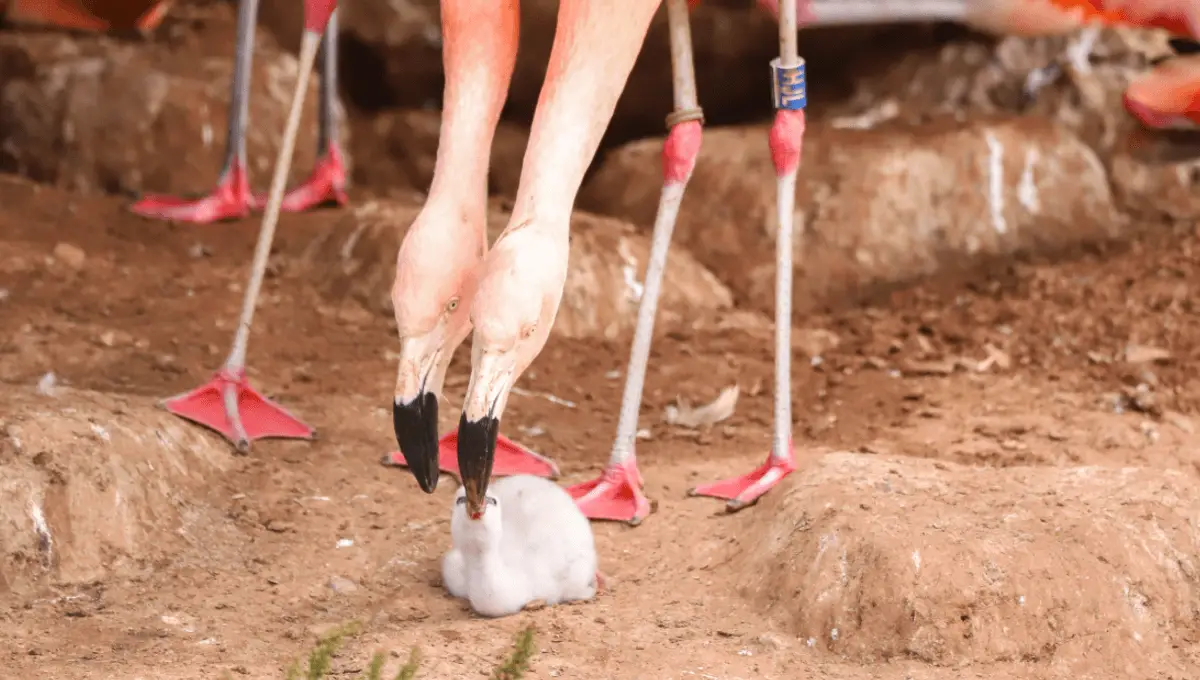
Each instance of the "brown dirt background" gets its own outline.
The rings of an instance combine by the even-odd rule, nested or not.
[[[1132,162],[1101,130],[1120,115],[1080,95],[1090,81],[1075,74],[1046,95],[1061,127],[1035,120],[1033,136],[1098,158],[1090,184],[1047,220],[1021,218],[1056,231],[968,257],[940,250],[915,267],[861,274],[828,266],[856,285],[831,285],[814,262],[794,345],[795,441],[801,469],[756,507],[729,517],[715,501],[684,498],[687,487],[757,466],[770,439],[771,303],[746,275],[770,249],[753,229],[741,251],[727,251],[735,220],[722,216],[720,258],[700,232],[711,191],[697,191],[671,272],[672,297],[651,360],[638,454],[657,512],[639,528],[594,524],[602,564],[615,586],[592,603],[534,611],[496,622],[477,619],[439,587],[453,483],[426,497],[407,473],[376,463],[394,445],[388,415],[395,345],[385,298],[389,258],[428,181],[436,128],[437,46],[420,29],[432,3],[412,2],[394,32],[380,31],[382,3],[362,3],[357,24],[347,13],[343,85],[356,178],[352,208],[283,218],[250,349],[250,379],[318,428],[318,442],[258,442],[247,457],[154,407],[157,399],[197,386],[224,360],[257,228],[256,220],[202,227],[146,222],[123,211],[130,191],[207,187],[221,147],[180,131],[200,108],[177,100],[155,124],[73,137],[76,147],[57,145],[63,122],[97,104],[112,121],[130,101],[102,100],[56,109],[54,126],[27,110],[5,109],[0,188],[0,676],[16,678],[275,678],[326,629],[353,618],[367,625],[337,658],[336,674],[361,671],[374,649],[392,650],[391,669],[413,644],[424,650],[424,678],[474,678],[505,654],[514,631],[532,621],[540,632],[531,678],[1184,678],[1200,676],[1200,512],[1196,293],[1200,240],[1189,193],[1196,172]],[[577,222],[569,313],[509,407],[506,432],[560,462],[567,484],[598,473],[615,423],[633,310],[623,277],[644,258],[647,223],[638,211],[652,168],[622,187],[602,168],[584,206]],[[953,99],[964,114],[1052,117],[1011,104],[1011,82],[994,74],[1058,52],[1062,42],[1022,42],[1025,58],[946,59],[944,54],[1014,54],[1014,42],[991,43],[947,27],[886,31],[827,76],[813,98],[837,115],[862,114],[864,88],[898,100],[901,119]],[[154,40],[0,33],[0,90],[45,96],[51,66],[21,55],[129,53],[128,68],[175,70],[185,83],[217,76],[193,64],[224,57],[233,41],[231,5],[184,2]],[[719,33],[720,18],[740,17],[744,38],[700,49],[701,84],[736,77],[727,97],[708,84],[716,126],[748,124],[747,140],[766,116],[765,81],[743,93],[765,68],[773,27],[732,1],[697,14],[697,43]],[[669,94],[659,25],[605,147],[616,168],[631,161],[618,144],[659,131]],[[498,225],[514,183],[533,90],[523,76],[493,157]],[[677,398],[704,402],[734,382],[743,388],[735,416],[699,432],[667,426],[660,415]],[[287,50],[288,11],[264,2],[264,52]],[[810,170],[813,201],[852,174],[841,156]],[[446,428],[468,370],[465,347],[450,373]],[[937,94],[982,68],[994,90]],[[912,136],[902,128],[857,139],[863,153]],[[865,228],[853,214],[812,224],[820,235]],[[821,32],[811,39],[814,52],[836,56],[846,32]],[[978,140],[940,138],[944,155],[978,153]],[[276,140],[263,122],[251,154],[269,160]],[[224,81],[204,99],[219,124]],[[155,156],[163,173],[120,174]],[[951,223],[971,222],[974,208],[948,207]],[[844,132],[831,132],[816,158],[829,158]],[[905,41],[912,47],[889,69],[877,69]],[[57,377],[49,395],[34,388],[48,371]],[[546,34],[526,31],[534,57]],[[143,145],[113,143],[136,132]],[[756,206],[775,189],[762,181]]]

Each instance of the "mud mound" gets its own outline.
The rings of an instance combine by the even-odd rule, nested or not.
[[[96,580],[110,572],[165,557],[182,544],[201,543],[221,524],[208,508],[193,504],[211,488],[211,478],[230,462],[230,452],[211,437],[144,400],[59,388],[52,397],[10,388],[0,392],[0,555],[0,592],[24,591],[47,579],[57,583],[83,583]]]
[[[554,332],[568,339],[599,336],[612,338],[633,327],[642,290],[641,283],[649,251],[649,240],[626,223],[577,211],[572,227],[570,256],[571,266]],[[377,312],[391,316],[390,293],[395,271],[395,260],[403,235],[420,210],[420,200],[413,198],[406,201],[375,201],[358,206],[313,241],[302,258],[303,266],[313,270],[308,276],[327,295],[335,297],[349,295]],[[704,311],[730,307],[732,295],[709,271],[680,249],[669,258],[658,316],[663,328]],[[493,242],[507,224],[508,214],[496,206],[489,212],[489,240]]]
[[[870,127],[893,118],[913,125],[948,115],[962,119],[983,115],[1029,113],[1056,120],[1099,148],[1112,148],[1119,131],[1133,124],[1120,103],[1123,90],[1144,71],[1150,59],[1170,54],[1163,31],[1113,29],[1102,32],[1092,50],[1088,64],[1082,70],[1071,60],[1071,51],[1080,45],[1081,35],[1034,38],[1009,37],[998,40],[953,40],[935,49],[897,53],[855,81],[853,93],[844,100],[832,102],[826,114],[840,119],[839,124],[848,127]],[[1045,68],[1041,84],[1030,96],[1024,91],[1032,73]]]
[[[1132,214],[1152,219],[1159,218],[1187,221],[1200,218],[1200,159],[1176,163],[1155,162],[1153,155],[1158,153],[1172,154],[1170,139],[1153,138],[1140,152],[1126,148],[1116,150],[1110,162],[1111,176],[1115,194],[1121,207]],[[1127,146],[1132,146],[1138,137],[1153,137],[1153,134],[1131,133],[1131,140]]]
[[[196,193],[212,186],[221,163],[225,143],[228,100],[234,53],[232,5],[207,7],[205,17],[179,37],[152,44],[131,44],[105,36],[74,36],[51,33],[2,33],[0,39],[0,132],[6,140],[0,152],[0,168],[75,191]],[[261,32],[254,63],[247,144],[248,160],[254,184],[265,188],[275,158],[297,72],[297,59],[278,50],[269,36]],[[310,172],[315,155],[317,84],[312,84],[294,163],[293,177],[300,180]]]
[[[436,159],[441,120],[440,111],[413,109],[380,113],[363,122],[355,139],[356,185],[379,196],[404,195],[407,189],[426,191],[431,185]],[[529,131],[517,125],[501,122],[498,127],[493,142],[489,172],[490,193],[504,196],[515,196]]]
[[[1026,249],[1047,250],[1116,236],[1121,222],[1113,206],[1103,166],[1089,148],[1060,126],[1031,118],[845,131],[824,125],[810,127],[797,191],[796,300],[803,306],[932,273],[948,265],[960,266],[972,258],[1010,255]],[[676,239],[734,290],[739,305],[771,310],[774,284],[775,179],[767,142],[767,127],[710,129],[681,210]],[[614,153],[584,190],[579,205],[585,209],[611,214],[639,225],[652,225],[657,206],[660,139],[632,143]]]
[[[1149,677],[1137,669],[1179,669],[1183,659],[1172,647],[1196,634],[1194,614],[1200,602],[1197,556],[1200,538],[1193,525],[1200,508],[1200,488],[1194,478],[1175,472],[1130,468],[1013,469],[987,472],[946,463],[831,453],[749,514],[733,557],[743,593],[812,644],[863,662],[908,656],[939,665],[1020,661],[1049,663],[1059,670],[1124,669],[1123,677]]]
[[[863,68],[870,54],[856,61],[849,69],[861,73],[850,95],[830,101],[825,113],[838,127],[867,128],[892,120],[916,125],[945,115],[966,121],[980,116],[1026,114],[1058,122],[1095,149],[1110,170],[1113,187],[1121,208],[1139,215],[1190,219],[1200,215],[1200,195],[1195,189],[1200,177],[1195,150],[1183,152],[1194,159],[1165,165],[1160,158],[1178,152],[1177,146],[1161,134],[1144,134],[1139,123],[1127,113],[1121,100],[1128,85],[1147,72],[1151,62],[1172,54],[1164,31],[1119,28],[1102,31],[1086,64],[1073,63],[1071,52],[1079,47],[1083,35],[1031,39],[1011,37],[994,42],[955,40],[933,50],[897,51],[894,59],[873,63],[871,69]],[[1031,97],[1025,89],[1035,71],[1047,76]]]

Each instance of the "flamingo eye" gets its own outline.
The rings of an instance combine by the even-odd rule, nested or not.
[[[459,297],[454,297],[447,302],[446,307],[446,311],[452,313],[458,308],[459,304]]]
[[[466,499],[465,495],[460,497],[456,498],[456,505],[463,505],[466,503]]]
[[[498,502],[495,498],[491,497],[487,497],[486,501],[488,505],[496,506]]]

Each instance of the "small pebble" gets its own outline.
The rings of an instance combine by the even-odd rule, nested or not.
[[[765,650],[780,650],[786,648],[788,645],[781,637],[773,633],[768,632],[760,635],[754,638],[753,642]]]
[[[53,396],[56,388],[57,380],[55,374],[52,372],[48,372],[39,380],[36,388],[38,393],[47,396]]]
[[[53,254],[54,259],[77,271],[82,269],[86,260],[86,254],[84,250],[70,243],[60,242],[54,247]]]

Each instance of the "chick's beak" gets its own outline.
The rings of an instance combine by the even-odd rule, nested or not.
[[[515,352],[485,352],[481,353],[474,367],[458,429],[458,462],[462,483],[465,488],[468,516],[481,517],[486,507],[486,494],[493,467],[495,450],[500,421],[515,377]]]
[[[396,391],[393,406],[393,423],[397,442],[410,470],[425,493],[434,493],[439,479],[438,443],[438,397],[443,369],[440,365],[441,352],[435,338],[427,336],[408,337],[402,340]]]

